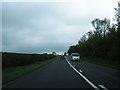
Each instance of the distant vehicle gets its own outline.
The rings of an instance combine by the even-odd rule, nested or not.
[[[65,57],[66,56],[62,55],[61,54],[60,59],[65,59]]]
[[[80,61],[80,54],[78,53],[72,53],[71,56],[71,61]]]

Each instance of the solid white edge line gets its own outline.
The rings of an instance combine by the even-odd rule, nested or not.
[[[79,75],[88,83],[95,89],[97,90],[101,90],[96,86],[83,75],[76,69],[71,65],[67,58],[68,57],[65,57],[67,62],[68,62],[68,63]]]
[[[98,85],[99,87],[105,90],[109,90],[104,86],[102,85]]]

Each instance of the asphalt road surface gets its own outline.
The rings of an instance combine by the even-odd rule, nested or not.
[[[70,59],[71,59],[70,56],[67,56],[66,59],[59,59],[45,66],[30,73],[12,82],[11,82],[3,87],[4,88],[83,88],[96,89],[100,89],[107,90],[113,88],[120,88],[119,85],[119,72],[120,71],[109,68],[107,68],[102,66],[89,63],[81,61],[82,62],[71,62]]]

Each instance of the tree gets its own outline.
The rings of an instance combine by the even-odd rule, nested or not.
[[[87,38],[91,38],[93,36],[93,32],[91,31],[90,31],[85,34],[89,37]]]
[[[120,0],[118,3],[118,8],[115,8],[115,14],[116,14],[114,19],[116,20],[117,24],[117,29],[119,33],[120,31]]]
[[[66,56],[67,54],[65,51],[64,55]]]
[[[119,53],[120,53],[119,49],[120,45],[120,2],[118,2],[118,8],[115,8],[115,13],[116,13],[115,17],[115,21],[117,22],[116,26],[114,23],[111,27],[110,23],[110,19],[105,18],[102,20],[101,20],[97,18],[95,19],[91,22],[93,26],[96,29],[88,32],[79,39],[81,40],[79,40],[77,45],[71,46],[70,47],[68,51],[69,55],[70,54],[74,52],[78,52],[80,53],[82,57],[87,57],[98,58],[102,58],[110,60],[120,60],[119,57]]]
[[[92,24],[96,31],[96,34],[100,34],[101,33],[100,28],[100,19],[97,18],[93,20],[92,23]]]
[[[87,40],[87,39],[86,35],[83,35],[80,39],[81,42],[83,42]]]
[[[53,55],[56,55],[56,52],[52,52]]]
[[[107,32],[109,31],[110,24],[110,20],[106,18],[104,20],[100,20],[100,28],[102,32],[102,34],[105,38]]]
[[[105,20],[101,20],[97,18],[92,21],[92,25],[93,25],[96,31],[95,30],[95,34],[98,34],[105,37],[106,33],[107,32],[108,32],[110,24],[110,20],[106,18],[103,19]]]
[[[78,53],[79,51],[79,45],[72,45],[74,46],[70,46],[68,52],[69,56],[71,53]]]

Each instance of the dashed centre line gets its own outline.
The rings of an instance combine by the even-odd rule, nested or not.
[[[105,87],[106,86],[100,85],[97,86],[105,90],[109,90]]]
[[[82,70],[79,70],[79,72],[82,72]]]

